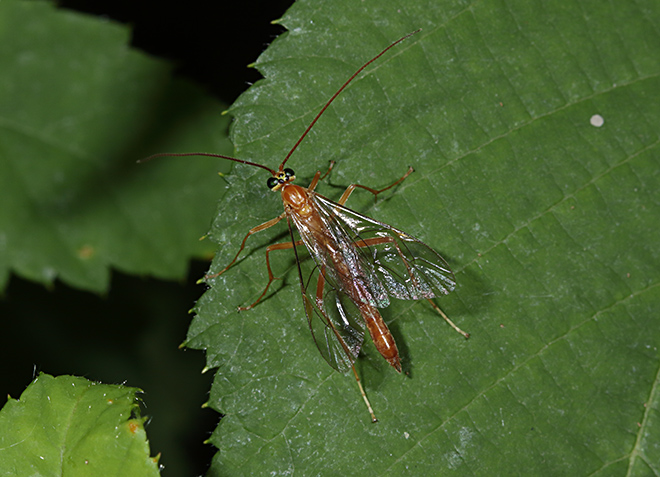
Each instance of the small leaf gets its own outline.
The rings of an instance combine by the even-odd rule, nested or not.
[[[138,416],[139,408],[136,396],[140,389],[123,386],[98,384],[85,379],[71,376],[54,377],[43,374],[30,384],[19,400],[9,399],[0,412],[0,474],[5,475],[81,475],[160,475],[156,458],[150,457],[143,419]]]

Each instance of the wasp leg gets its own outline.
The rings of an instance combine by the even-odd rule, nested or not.
[[[267,247],[266,252],[266,262],[269,280],[264,290],[257,300],[249,306],[245,307],[239,307],[240,311],[248,310],[252,308],[259,303],[263,297],[264,297],[273,281],[277,279],[273,274],[270,266],[269,257],[269,253],[276,250],[283,250],[290,249],[296,246],[302,245],[302,241],[296,241],[295,243],[289,242],[280,243],[271,245]]]
[[[205,275],[204,279],[210,279],[215,278],[221,275],[229,269],[236,261],[238,257],[244,248],[247,240],[252,234],[262,231],[271,227],[275,225],[285,217],[285,212],[279,216],[249,230],[244,238],[240,247],[237,253],[231,262],[223,269],[219,272],[209,275]]]
[[[377,195],[394,187],[404,181],[414,170],[412,167],[409,167],[408,171],[399,179],[390,185],[384,188],[379,190],[370,188],[359,184],[350,184],[341,197],[337,202],[341,205],[344,205],[352,193],[356,188],[360,188],[368,191],[373,194],[375,199],[377,198]]]

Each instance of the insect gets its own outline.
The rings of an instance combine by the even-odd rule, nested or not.
[[[395,340],[378,310],[390,305],[390,297],[407,300],[427,299],[434,309],[457,331],[468,339],[469,335],[456,326],[431,299],[448,293],[455,288],[455,278],[447,263],[439,254],[419,240],[400,230],[351,210],[344,205],[356,188],[364,189],[375,196],[400,184],[413,172],[412,167],[399,179],[387,187],[378,190],[357,184],[350,185],[336,203],[314,191],[318,183],[329,174],[334,162],[323,176],[318,170],[307,188],[292,183],[296,177],[293,170],[284,165],[335,98],[368,66],[398,44],[421,30],[417,30],[397,40],[363,65],[342,85],[317,114],[276,170],[254,162],[213,153],[157,154],[146,159],[162,156],[207,156],[225,159],[263,169],[272,174],[266,184],[272,191],[280,192],[284,207],[282,214],[248,231],[232,261],[222,270],[205,278],[210,279],[222,274],[235,264],[251,235],[267,229],[286,219],[291,237],[291,241],[271,245],[266,248],[266,263],[269,280],[264,290],[255,302],[241,310],[251,309],[260,302],[275,279],[270,266],[269,254],[275,250],[293,249],[296,259],[303,303],[311,332],[322,355],[333,368],[342,372],[352,369],[362,396],[374,422],[377,420],[354,365],[362,345],[366,327],[379,353],[400,373],[401,363]],[[313,269],[309,275],[303,274],[298,248],[304,245],[313,261]],[[298,231],[300,238],[296,239],[293,228]]]

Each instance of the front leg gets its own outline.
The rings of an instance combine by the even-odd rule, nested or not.
[[[249,230],[244,238],[238,251],[232,261],[224,268],[219,272],[209,275],[205,275],[204,279],[210,279],[215,278],[221,275],[229,269],[236,261],[241,252],[244,248],[247,240],[252,234],[262,231],[271,227],[275,225],[285,217],[285,213],[282,213],[281,215]]]
[[[399,179],[390,185],[382,189],[378,190],[374,189],[358,184],[350,184],[341,197],[337,202],[341,205],[344,205],[352,193],[356,188],[360,188],[368,191],[373,194],[375,199],[377,198],[377,195],[394,187],[404,181],[414,170],[412,167],[409,167],[408,171]]]

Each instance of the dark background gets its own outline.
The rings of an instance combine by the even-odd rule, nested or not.
[[[200,408],[208,396],[213,373],[200,374],[205,362],[202,352],[177,349],[185,338],[190,319],[188,312],[205,289],[194,284],[207,270],[208,262],[193,262],[186,280],[179,283],[165,282],[145,277],[134,277],[114,272],[109,294],[101,296],[69,288],[58,281],[51,289],[13,277],[0,302],[0,308],[5,334],[0,351],[0,360],[6,364],[0,393],[17,398],[38,372],[60,375],[71,374],[110,384],[122,383],[144,389],[145,414],[151,417],[147,429],[153,456],[162,452],[163,476],[191,476],[204,474],[216,449],[203,443],[217,425],[220,416],[212,410]],[[281,17],[292,2],[277,0],[262,2],[192,2],[169,4],[165,2],[72,0],[57,2],[60,7],[109,18],[133,27],[132,46],[175,63],[177,74],[197,83],[228,105],[260,76],[256,70],[247,67],[284,28],[269,23]]]

